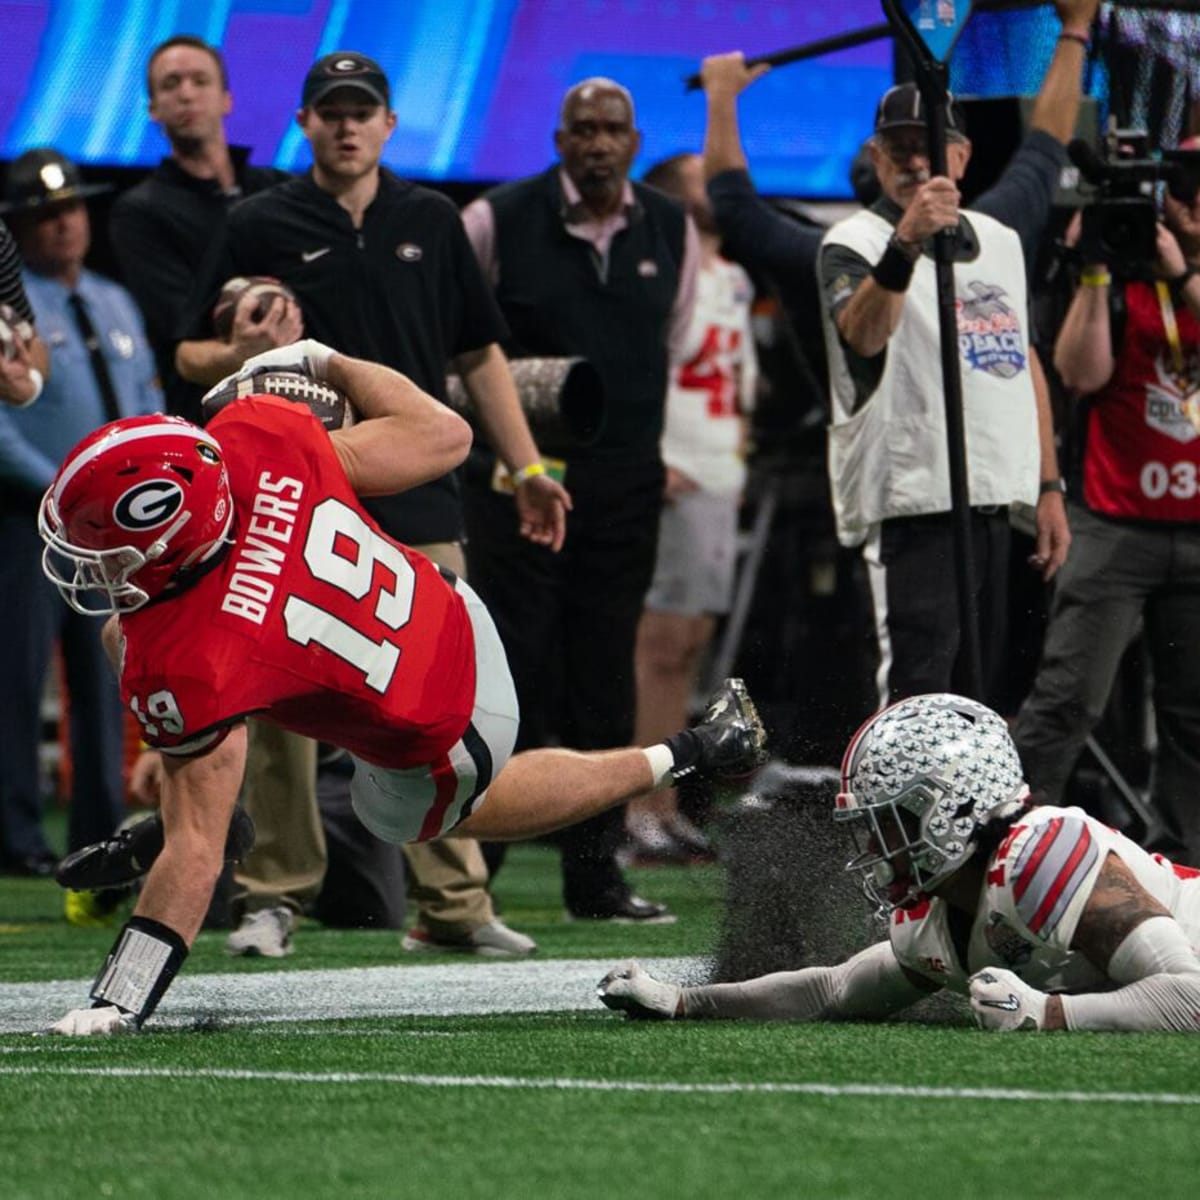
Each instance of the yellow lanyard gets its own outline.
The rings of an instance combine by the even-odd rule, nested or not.
[[[1167,283],[1163,280],[1156,280],[1155,285],[1167,340],[1171,353],[1174,374],[1181,384],[1184,382],[1184,362],[1180,334],[1174,306]]]

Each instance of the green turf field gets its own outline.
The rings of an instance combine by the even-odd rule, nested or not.
[[[695,975],[718,935],[721,878],[715,868],[634,873],[642,890],[679,911],[679,925],[642,929],[572,925],[560,920],[556,856],[542,847],[516,849],[496,886],[507,919],[539,940],[540,954],[531,963],[490,963],[454,956],[404,956],[395,933],[336,932],[305,924],[296,936],[296,954],[281,963],[227,959],[218,933],[206,933],[145,1034],[111,1041],[43,1039],[27,1033],[80,1001],[112,932],[72,929],[59,919],[61,896],[51,883],[0,879],[0,1030],[0,1129],[0,1197],[530,1197],[711,1197],[740,1200],[761,1196],[1083,1197],[1191,1196],[1200,1119],[1200,1043],[1171,1035],[986,1036],[964,1025],[813,1026],[627,1023],[594,1003],[593,984],[610,964],[626,956],[668,960],[663,969]]]

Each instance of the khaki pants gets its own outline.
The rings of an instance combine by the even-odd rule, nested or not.
[[[471,932],[495,918],[491,895],[487,890],[488,872],[479,843],[472,839],[449,838],[428,842],[407,844],[402,847],[409,873],[409,893],[417,909],[416,924],[436,936],[459,935]],[[466,579],[466,564],[462,546],[457,543],[438,543],[415,548],[436,563]]]
[[[283,730],[266,722],[252,719],[247,722],[249,736],[246,767],[239,801],[256,825],[255,847],[233,871],[235,919],[248,912],[284,905],[299,913],[313,903],[323,883],[327,859],[325,839],[316,798],[316,742]]]
[[[308,739],[251,719],[247,763],[240,801],[256,824],[256,847],[234,871],[234,916],[281,905],[302,913],[317,898],[325,875],[327,853],[316,795],[316,743]],[[403,846],[409,878],[409,892],[417,908],[416,924],[436,936],[464,935],[493,920],[495,913],[487,887],[488,871],[478,842],[470,839],[446,839]],[[457,542],[414,547],[433,561],[465,577],[465,558]]]

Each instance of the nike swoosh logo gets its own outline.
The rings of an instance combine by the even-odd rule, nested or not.
[[[1020,1002],[1014,994],[1010,993],[1006,999],[1002,1000],[993,1000],[983,999],[979,1001],[983,1006],[996,1008],[1008,1011],[1017,1011],[1020,1006]]]
[[[312,262],[330,252],[331,246],[301,253],[302,262],[308,263]]]

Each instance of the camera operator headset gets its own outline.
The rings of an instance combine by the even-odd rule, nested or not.
[[[1154,849],[1174,849],[1178,860],[1200,865],[1200,650],[1200,376],[1200,208],[1191,154],[1174,153],[1169,160],[1104,161],[1073,151],[1072,158],[1101,188],[1101,200],[1083,213],[1080,255],[1082,274],[1055,343],[1054,365],[1071,396],[1084,399],[1081,503],[1071,505],[1072,551],[1057,580],[1038,674],[1013,732],[1031,786],[1057,804],[1079,752],[1104,710],[1123,653],[1143,620],[1153,669],[1158,752],[1152,800],[1176,840]],[[1161,219],[1144,184],[1154,187],[1163,192]]]

